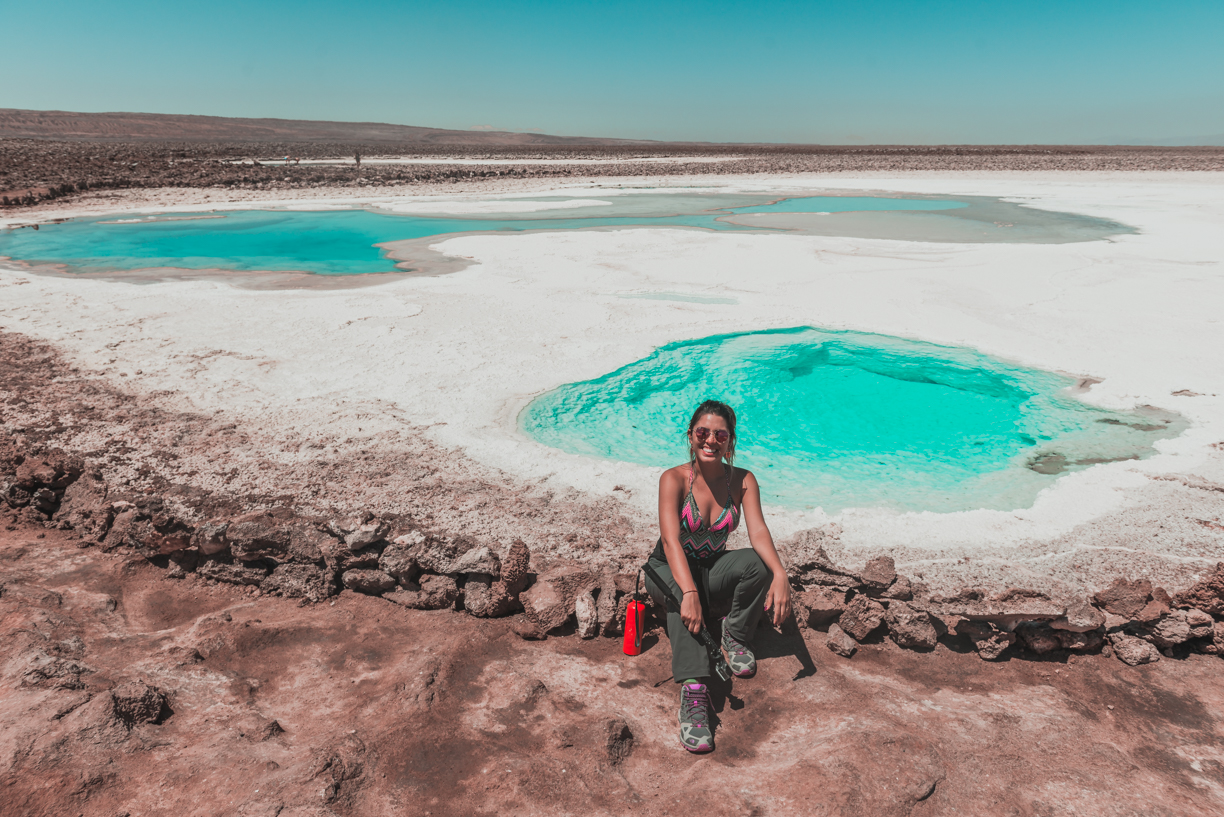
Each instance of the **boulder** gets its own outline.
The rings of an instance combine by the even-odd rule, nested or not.
[[[71,456],[55,450],[44,457],[27,457],[15,470],[15,481],[18,486],[31,493],[40,487],[55,490],[62,490],[76,480],[84,470],[84,463],[79,457]]]
[[[1151,641],[1158,649],[1164,650],[1186,642],[1191,638],[1191,628],[1185,612],[1181,610],[1176,610],[1167,613],[1141,631],[1141,635],[1147,640]]]
[[[1083,633],[1100,629],[1105,623],[1105,615],[1086,599],[1080,599],[1067,607],[1066,614],[1061,618],[1051,620],[1050,625],[1053,629],[1079,633]]]
[[[1185,611],[1186,621],[1190,628],[1190,638],[1209,638],[1213,637],[1215,623],[1212,617],[1202,610],[1191,608]]]
[[[32,493],[29,505],[47,516],[51,516],[54,512],[58,503],[57,498],[54,492],[47,488],[38,488]]]
[[[215,561],[205,561],[197,570],[199,575],[212,580],[239,585],[261,585],[267,576],[269,571],[260,566],[250,566],[242,564],[232,564]]]
[[[58,510],[53,518],[58,522],[65,522],[86,537],[100,540],[106,533],[111,523],[112,513],[107,500],[108,486],[97,471],[92,471],[84,474],[66,488]]]
[[[929,612],[946,619],[957,617],[973,621],[987,621],[1002,630],[1011,631],[1023,622],[1048,621],[1063,617],[1066,609],[1040,592],[1023,589],[1011,588],[988,600],[980,590],[972,589],[964,590],[952,597],[932,598],[927,606]]]
[[[1217,564],[1214,571],[1188,589],[1176,595],[1173,600],[1178,607],[1194,607],[1211,615],[1224,618],[1224,561]]]
[[[380,570],[366,569],[356,569],[343,572],[341,582],[345,588],[358,592],[370,595],[381,595],[391,591],[398,586],[396,579]]]
[[[289,598],[300,598],[315,602],[322,601],[335,593],[336,589],[333,574],[314,565],[286,563],[278,566],[272,572],[260,585],[263,591]]]
[[[912,600],[914,596],[912,583],[907,577],[898,575],[893,583],[880,594],[880,598],[894,600],[908,601]]]
[[[883,606],[878,602],[860,594],[855,596],[846,606],[839,619],[840,629],[857,641],[862,641],[882,623],[885,613]]]
[[[1171,608],[1167,602],[1160,598],[1152,598],[1134,617],[1134,621],[1144,625],[1153,626],[1162,619],[1169,614]]]
[[[591,590],[577,594],[575,601],[575,615],[577,623],[577,632],[580,637],[586,639],[595,637],[598,633],[598,627],[597,604]]]
[[[834,524],[822,528],[803,531],[780,544],[779,549],[788,564],[793,565],[793,572],[804,586],[813,585],[839,587],[849,590],[859,587],[863,584],[857,575],[835,564],[825,551],[825,544],[836,544],[841,534],[841,527]]]
[[[1026,623],[1016,628],[1016,634],[1021,644],[1027,649],[1037,655],[1043,655],[1063,648],[1057,632],[1053,630],[1045,623]]]
[[[464,586],[464,608],[471,615],[484,618],[505,616],[517,608],[517,598],[510,595],[504,582],[494,580],[489,574],[477,573],[468,573]]]
[[[425,574],[419,577],[419,585],[406,585],[395,591],[384,594],[383,598],[398,604],[415,609],[432,610],[453,607],[460,593],[456,581],[449,576]]]
[[[1152,599],[1152,584],[1146,579],[1134,581],[1118,578],[1110,586],[1094,595],[1094,603],[1104,611],[1133,620]]]
[[[1095,630],[1084,632],[1080,632],[1065,630],[1055,630],[1054,633],[1059,640],[1062,649],[1079,653],[1095,652],[1103,646],[1105,639],[1104,630]]]
[[[166,697],[161,691],[142,682],[128,682],[120,685],[111,690],[115,717],[129,728],[142,724],[155,722],[159,719],[166,704]]]
[[[446,537],[426,536],[417,530],[395,538],[393,544],[403,546],[421,569],[439,574],[486,573],[496,579],[500,578],[501,570],[500,560],[487,546],[479,545],[468,537]]]
[[[1157,649],[1151,644],[1139,638],[1121,633],[1112,633],[1108,639],[1115,655],[1126,664],[1133,666],[1155,662],[1161,658]]]
[[[281,521],[264,512],[254,512],[237,517],[229,523],[225,534],[229,548],[235,559],[243,561],[256,561],[264,559],[272,559],[278,561],[288,561],[284,558],[289,548],[290,537],[288,528],[284,526]]]
[[[968,637],[971,641],[980,658],[993,661],[999,659],[1004,651],[1016,640],[1015,633],[1004,631],[987,621],[961,620],[956,626],[956,634]]]
[[[378,520],[373,520],[362,524],[356,529],[345,534],[343,541],[350,550],[355,551],[375,545],[383,541],[387,531],[385,526]]]
[[[858,646],[855,640],[852,638],[835,623],[829,626],[826,641],[826,645],[829,650],[844,657],[851,658],[856,651]]]
[[[927,651],[934,649],[937,642],[938,635],[931,617],[927,612],[914,609],[905,602],[897,600],[890,603],[885,616],[889,637],[899,646],[906,648]]]
[[[886,556],[869,559],[859,577],[869,591],[882,591],[888,588],[896,578],[895,564],[893,558]]]
[[[532,587],[522,592],[520,598],[527,617],[546,631],[563,625],[574,610],[577,597],[583,593],[588,593],[598,585],[598,578],[579,566],[563,565],[554,568],[538,576]]]
[[[383,550],[377,561],[378,567],[384,572],[393,577],[402,584],[412,582],[421,570],[409,552],[409,547],[398,543],[391,543]]]
[[[202,555],[214,555],[229,551],[229,544],[225,537],[229,522],[225,520],[211,520],[198,526],[191,537],[191,545],[197,548]]]
[[[838,619],[846,608],[847,591],[838,588],[818,586],[793,594],[793,603],[797,623],[801,626],[814,628]]]
[[[520,539],[516,539],[511,545],[501,565],[501,580],[506,583],[508,591],[517,595],[526,585],[529,570],[530,552],[526,544]]]
[[[616,616],[618,608],[618,598],[615,574],[606,570],[600,577],[599,595],[596,600],[596,617],[598,629],[605,635],[615,635]]]
[[[110,551],[122,546],[140,548],[143,539],[153,532],[151,524],[147,521],[140,518],[139,511],[134,508],[129,508],[116,515],[104,540],[102,546],[105,551]]]

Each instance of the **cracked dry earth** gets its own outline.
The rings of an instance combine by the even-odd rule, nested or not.
[[[415,611],[346,590],[331,601],[310,606],[192,577],[175,581],[143,558],[80,547],[64,531],[21,526],[0,534],[0,801],[4,815],[271,815],[672,814],[687,810],[714,815],[1215,815],[1224,810],[1224,730],[1216,716],[1224,702],[1218,658],[1202,655],[1133,668],[1098,654],[1054,661],[1021,658],[989,664],[952,639],[929,655],[904,651],[887,642],[867,643],[851,661],[830,654],[817,631],[758,632],[759,676],[715,690],[718,750],[704,758],[689,755],[678,746],[668,649],[655,629],[642,656],[624,657],[617,639],[565,636],[525,642],[512,632],[513,619],[479,620],[455,611]],[[123,717],[122,694],[136,683],[165,694],[165,708],[144,721]]]

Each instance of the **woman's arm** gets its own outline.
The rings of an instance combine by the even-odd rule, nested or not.
[[[686,627],[695,634],[701,630],[703,618],[700,600],[694,580],[689,569],[688,562],[679,539],[680,529],[679,509],[686,480],[674,469],[667,469],[660,478],[659,491],[659,523],[664,552],[673,577],[682,592],[681,617]]]
[[[789,581],[776,550],[764,518],[759,495],[759,486],[754,475],[745,470],[743,481],[742,511],[751,545],[774,576],[765,601],[765,609],[772,613],[771,617],[774,625],[779,627],[791,613],[790,588]]]

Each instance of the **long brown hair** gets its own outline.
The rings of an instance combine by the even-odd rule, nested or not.
[[[686,439],[689,443],[691,463],[695,465],[696,453],[692,446],[691,435],[700,418],[707,415],[714,415],[724,419],[727,425],[729,434],[724,454],[728,467],[734,469],[733,462],[735,453],[736,435],[736,416],[734,411],[728,404],[715,400],[706,400],[699,405],[690,420],[686,434]]]

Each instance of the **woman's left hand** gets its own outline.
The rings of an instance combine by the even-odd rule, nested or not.
[[[765,600],[765,609],[771,612],[771,620],[775,627],[781,627],[782,623],[791,615],[790,585],[787,578],[784,574],[774,578]]]

